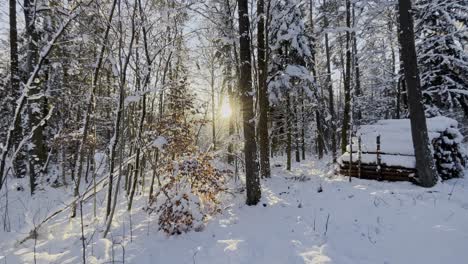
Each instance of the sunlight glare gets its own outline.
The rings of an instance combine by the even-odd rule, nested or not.
[[[221,108],[221,111],[220,112],[222,117],[225,118],[229,118],[231,116],[232,112],[232,110],[228,102],[227,102],[223,103],[223,104]]]

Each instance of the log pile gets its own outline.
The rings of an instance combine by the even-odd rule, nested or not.
[[[338,160],[339,168],[339,173],[346,176],[368,179],[395,181],[417,181],[417,176],[416,167],[410,127],[408,118],[398,120],[380,120],[376,124],[360,126],[356,134],[356,138],[353,138],[352,144],[348,145],[347,150]],[[463,137],[457,128],[458,124],[455,120],[444,117],[427,118],[429,138],[432,144],[432,148],[435,162],[439,176],[444,180],[463,176],[467,156],[464,152],[461,144]]]

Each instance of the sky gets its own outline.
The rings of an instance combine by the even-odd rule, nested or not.
[[[1,0],[0,3],[0,40],[3,41],[8,41],[9,23],[9,13],[8,6],[9,8],[8,1],[6,0]],[[17,1],[17,21],[18,27],[22,27],[23,23],[22,7],[18,2],[18,0]]]
[[[8,24],[8,8],[7,1],[0,1],[0,38],[3,39],[7,38]]]

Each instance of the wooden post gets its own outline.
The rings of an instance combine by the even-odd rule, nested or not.
[[[358,177],[361,178],[361,162],[362,156],[361,158],[362,153],[361,142],[361,138],[359,135],[358,140]]]
[[[376,139],[377,149],[376,148],[377,162],[377,166],[378,180],[381,181],[382,179],[381,166],[381,162],[380,147],[380,135],[378,135]]]

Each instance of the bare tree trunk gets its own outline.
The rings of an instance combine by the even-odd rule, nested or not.
[[[305,103],[304,104],[305,99],[304,88],[302,88],[301,91],[301,146],[302,156],[302,160],[305,160],[306,154],[305,155],[306,149],[305,138],[306,122]],[[318,109],[316,109],[316,114],[318,111]],[[319,127],[319,124],[317,124],[317,127]]]
[[[10,73],[11,93],[13,96],[13,98],[16,98],[19,92],[20,87],[19,86],[20,82],[19,78],[18,57],[18,38],[16,16],[16,0],[9,0],[9,27],[10,49]]]
[[[213,150],[216,150],[216,118],[215,99],[215,81],[214,62],[214,58],[211,62],[210,77],[211,96],[211,100],[212,120],[212,138]]]
[[[159,149],[156,149],[155,154],[154,161],[154,165],[152,162],[152,168],[153,172],[151,182],[149,193],[149,203],[153,200],[154,186],[155,179],[157,175],[157,168],[159,160]]]
[[[257,15],[258,19],[257,28],[257,42],[258,68],[259,76],[258,80],[259,96],[259,113],[258,130],[260,154],[260,162],[261,176],[265,178],[270,177],[269,143],[268,124],[268,112],[269,104],[268,100],[267,77],[268,72],[267,67],[266,47],[265,28],[265,13],[264,0],[257,0]]]
[[[36,8],[37,2],[29,0],[24,0],[24,12],[26,32],[27,42],[26,71],[26,76],[29,76],[33,71],[38,59],[38,48],[39,36],[35,26]],[[36,179],[47,157],[47,152],[43,136],[43,126],[41,125],[34,131],[31,140],[34,146],[28,149],[29,154],[32,158],[28,160],[29,164],[29,171],[31,194],[34,192],[36,185]],[[39,96],[41,92],[41,85],[35,84],[30,87],[27,103],[28,107],[27,111],[28,117],[28,125],[30,129],[39,124],[45,115],[42,110],[44,105],[44,96]],[[47,65],[49,60],[45,59],[42,65]]]
[[[294,127],[295,145],[295,158],[296,162],[300,162],[300,141],[299,126],[298,107],[298,103],[297,96],[295,96],[294,105]]]
[[[337,149],[336,134],[335,115],[334,102],[334,94],[332,85],[331,74],[331,63],[329,43],[328,35],[329,34],[325,33],[325,43],[327,66],[327,77],[326,82],[328,87],[329,101],[330,122],[331,136],[331,143],[332,159],[334,163],[336,160],[336,153]],[[325,28],[328,27],[328,18],[325,13],[324,20]],[[323,4],[326,5],[325,0],[324,0]]]
[[[415,151],[416,163],[419,184],[424,187],[433,187],[437,182],[437,174],[429,144],[430,144],[428,136],[427,127],[422,101],[422,97],[414,38],[414,36],[411,0],[399,0],[399,8],[400,38],[400,42],[403,57],[405,78],[407,86],[412,137]]]
[[[344,84],[344,102],[343,123],[341,133],[341,151],[342,153],[346,152],[346,148],[348,141],[348,131],[350,126],[351,94],[351,46],[350,48],[351,40],[350,32],[351,28],[351,9],[350,0],[346,0],[346,25],[347,29],[346,34],[346,64]]]
[[[291,96],[289,92],[287,94],[287,105],[285,117],[286,118],[285,122],[287,131],[286,146],[287,164],[286,168],[290,171],[291,170],[292,156],[292,136],[291,117],[292,119],[291,112]]]
[[[232,67],[230,62],[228,62],[226,73],[228,79],[227,82],[227,88],[229,95],[229,104],[231,108],[231,115],[229,118],[229,134],[228,155],[228,163],[232,165],[234,162],[235,155],[234,150],[233,137],[235,133],[235,118],[237,113],[236,110],[236,105],[235,94],[232,83]]]
[[[136,191],[138,179],[138,174],[140,159],[140,149],[137,149],[135,161],[135,168],[133,172],[133,180],[130,192],[129,200],[127,210],[130,211],[132,207],[133,199]]]
[[[229,104],[231,108],[231,115],[229,118],[229,134],[228,155],[227,159],[229,164],[233,165],[235,157],[234,148],[233,137],[235,133],[235,122],[237,114],[237,110],[236,93],[234,90],[233,83],[234,79],[232,66],[235,65],[236,67],[236,73],[238,72],[237,55],[234,56],[236,60],[232,59],[234,51],[234,54],[236,49],[235,44],[226,44],[225,49],[225,57],[226,61],[225,70],[225,83],[227,84],[227,88],[229,99]],[[233,16],[231,13],[231,7],[230,0],[224,0],[223,13],[224,11],[226,32],[224,32],[224,36],[229,38],[235,34],[233,24]]]
[[[238,0],[239,31],[240,35],[240,80],[239,84],[242,107],[244,135],[244,150],[245,160],[246,182],[247,197],[246,204],[249,205],[256,205],[259,201],[261,197],[260,181],[258,171],[257,149],[255,139],[255,129],[253,105],[252,86],[250,39],[249,30],[250,25],[248,11],[248,0]]]
[[[357,41],[356,32],[357,31],[353,30],[352,35],[353,46],[354,70],[354,85],[355,83],[354,92],[355,95],[358,99],[361,95],[361,91],[360,72],[359,61],[357,47]],[[359,104],[357,105],[356,114],[356,118],[359,125],[361,118],[362,120],[362,111]],[[356,27],[356,20],[354,3],[352,9],[353,23],[353,27]]]
[[[16,105],[15,101],[19,97],[20,89],[20,82],[18,60],[18,42],[16,7],[16,0],[9,0],[9,22],[10,26],[9,30],[10,46],[10,80],[12,101],[12,108],[14,109]],[[21,123],[20,117],[14,125],[16,132],[12,139],[14,148],[18,146],[21,137],[19,136],[22,134]],[[3,182],[3,172],[0,175],[0,190]]]
[[[320,111],[322,108],[321,106],[323,105],[322,98],[319,98],[318,87],[314,87],[314,94],[317,101],[317,105],[315,108],[316,130],[316,137],[318,157],[320,160],[323,156],[324,146],[323,130]],[[311,43],[311,47],[312,55],[311,53],[312,73],[313,77],[317,84],[316,60],[315,53],[316,55],[315,48],[315,42],[316,40],[314,32],[313,4],[313,0],[309,0],[310,25]],[[302,102],[302,109],[303,123],[305,123],[304,102]],[[305,124],[303,124],[302,131],[302,136],[304,141],[305,133]],[[305,146],[304,142],[303,143],[303,159],[305,159]],[[302,89],[302,97],[304,97],[304,93]],[[323,94],[320,95],[323,96]]]
[[[399,99],[397,102],[399,105],[406,109],[408,108],[408,102],[406,84],[404,70],[403,54],[401,45],[399,45],[399,53],[398,51],[399,57],[399,70],[398,77],[399,75],[398,82],[399,86],[397,87],[399,88],[398,93],[400,94]],[[401,30],[401,26],[398,22],[396,26],[398,42],[401,43],[401,36],[400,32]],[[400,111],[401,107],[399,107],[398,114],[399,117],[401,115]],[[403,105],[400,104],[403,103]],[[397,8],[398,10],[398,5]]]

